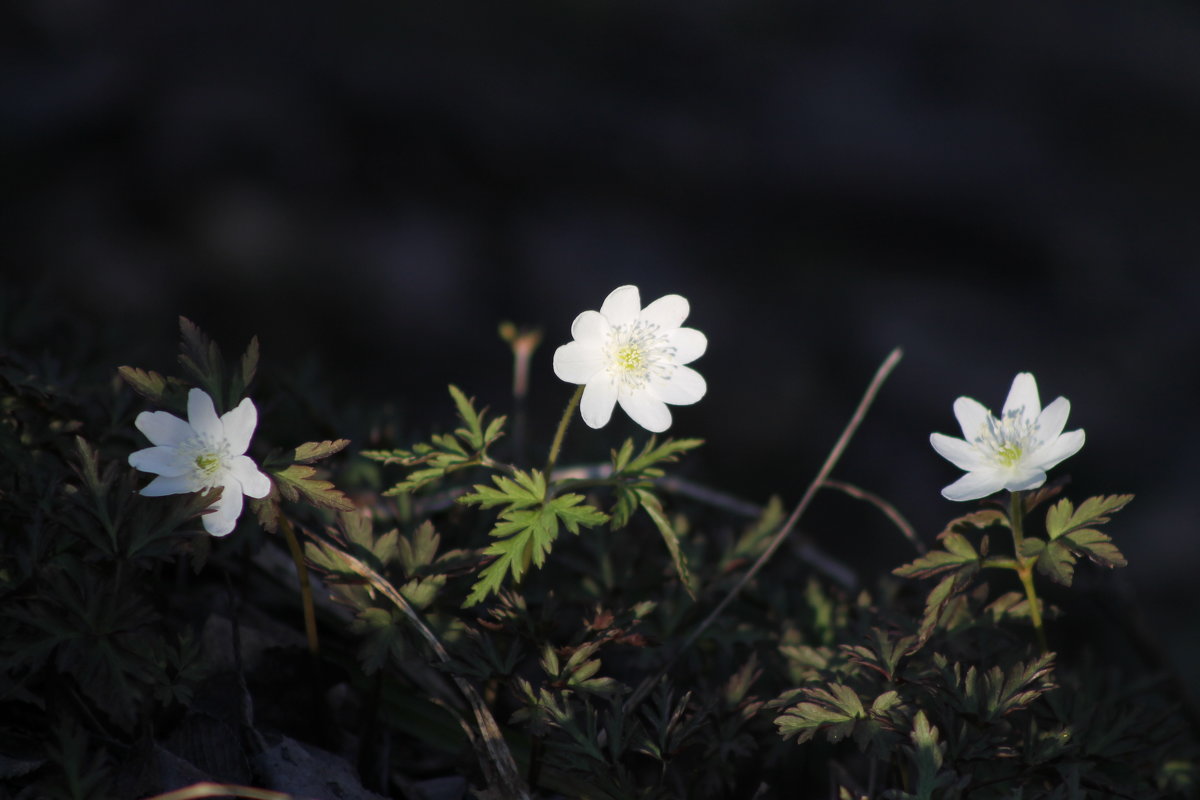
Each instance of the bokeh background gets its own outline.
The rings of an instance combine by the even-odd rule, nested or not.
[[[392,405],[415,428],[450,420],[444,385],[453,381],[502,411],[508,410],[510,359],[495,330],[502,319],[540,327],[547,340],[533,361],[531,439],[544,443],[570,390],[550,373],[551,349],[569,338],[570,319],[624,282],[640,285],[645,302],[670,291],[687,296],[711,349],[697,365],[710,381],[708,398],[676,413],[675,433],[709,440],[686,474],[754,502],[798,499],[887,351],[901,345],[906,353],[836,474],[890,498],[928,540],[958,508],[937,493],[959,473],[928,448],[929,431],[957,432],[950,403],[964,393],[998,409],[1016,371],[1034,371],[1046,401],[1063,394],[1073,402],[1070,426],[1087,429],[1085,450],[1064,464],[1073,496],[1134,491],[1138,497],[1112,528],[1132,566],[1112,577],[1195,692],[1200,686],[1200,534],[1196,501],[1200,334],[1200,11],[1191,2],[1024,0],[962,3],[581,0],[577,2],[487,3],[13,0],[0,6],[0,256],[4,336],[37,331],[35,346],[67,359],[66,319],[94,334],[122,362],[171,370],[179,314],[195,319],[231,353],[258,333],[268,368],[317,374],[336,405]],[[804,531],[864,574],[911,556],[907,544],[875,511],[833,494],[815,505]],[[576,456],[599,453],[633,430],[621,420],[605,431],[572,430]]]

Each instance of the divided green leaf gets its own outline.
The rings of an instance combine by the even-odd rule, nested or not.
[[[592,506],[583,504],[584,495],[569,493],[546,500],[547,487],[544,476],[537,470],[528,473],[518,470],[511,477],[493,476],[494,486],[476,485],[473,493],[460,497],[459,502],[485,508],[505,506],[490,534],[495,539],[484,553],[496,556],[495,560],[483,569],[464,605],[469,606],[482,601],[490,594],[499,590],[507,574],[519,582],[531,565],[542,567],[562,525],[576,535],[581,527],[589,528],[607,521],[609,517]]]
[[[343,511],[351,511],[356,507],[348,498],[329,481],[312,477],[317,473],[316,468],[302,464],[294,464],[284,469],[270,472],[280,493],[286,499],[294,502],[301,499],[317,507]]]
[[[1133,498],[1132,494],[1090,498],[1075,509],[1069,499],[1062,499],[1047,511],[1046,527],[1050,540],[1047,544],[1035,539],[1026,540],[1028,557],[1036,557],[1038,570],[1057,583],[1069,586],[1073,580],[1075,564],[1081,555],[1098,564],[1110,568],[1123,567],[1128,563],[1109,536],[1091,527],[1108,522],[1111,514],[1122,508]]]
[[[696,438],[675,440],[669,439],[659,445],[656,437],[651,436],[637,456],[633,456],[633,439],[626,439],[620,450],[612,452],[613,476],[650,478],[659,477],[664,473],[656,465],[677,461],[681,454],[702,445],[704,440]]]
[[[387,464],[398,464],[408,468],[422,467],[409,473],[407,478],[386,491],[384,495],[393,496],[417,490],[457,470],[491,463],[486,450],[502,436],[506,417],[502,416],[486,422],[486,410],[476,411],[472,400],[451,384],[449,390],[462,424],[453,433],[432,435],[429,442],[416,443],[411,449],[377,450],[362,451],[364,457]]]
[[[294,452],[293,459],[296,463],[309,464],[328,457],[341,451],[350,443],[350,439],[338,439],[319,442],[308,442],[297,447]]]

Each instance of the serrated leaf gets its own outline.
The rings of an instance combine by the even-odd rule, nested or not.
[[[475,410],[472,403],[458,387],[450,385],[449,390],[459,415],[466,427],[455,432],[466,440],[472,448],[478,450],[483,446],[483,434],[479,414]]]
[[[929,723],[923,711],[918,711],[914,721],[914,726],[911,736],[914,748],[914,759],[917,769],[916,800],[930,800],[939,783],[937,779],[944,758],[942,746],[939,745],[937,728]]]
[[[314,467],[301,464],[293,464],[285,469],[270,472],[283,498],[294,502],[302,498],[314,506],[342,511],[350,511],[355,509],[354,504],[339,490],[331,482],[313,477],[317,471]]]
[[[1111,568],[1127,566],[1127,562],[1123,555],[1106,534],[1092,529],[1079,529],[1061,537],[1059,541],[1065,540],[1074,551],[1087,557],[1099,565]]]
[[[117,369],[121,377],[137,392],[157,404],[161,404],[168,385],[167,379],[159,373],[122,365]]]
[[[902,577],[925,578],[932,577],[948,572],[966,569],[976,570],[981,561],[980,555],[965,537],[957,533],[947,532],[941,539],[947,550],[932,550],[914,561],[893,569],[893,574]]]
[[[620,474],[625,470],[632,456],[633,452],[634,443],[632,438],[627,438],[622,445],[620,449],[611,451],[611,456],[614,474]]]
[[[1053,540],[1082,528],[1103,524],[1109,521],[1111,514],[1121,509],[1133,499],[1133,494],[1098,496],[1086,499],[1076,510],[1069,499],[1064,498],[1049,509],[1046,516],[1046,528],[1049,538]]]
[[[656,437],[652,436],[643,447],[642,451],[618,470],[614,462],[614,474],[625,477],[655,477],[662,474],[661,470],[654,469],[657,464],[677,461],[680,454],[703,445],[703,440],[698,438],[674,440],[670,438],[659,446]],[[631,440],[627,443],[632,444]]]
[[[478,505],[482,508],[490,508],[499,505],[508,505],[512,508],[524,508],[542,503],[546,496],[547,486],[543,475],[537,470],[527,473],[516,469],[512,478],[499,475],[493,476],[494,487],[479,484],[473,487],[475,491],[459,498],[458,502],[468,505]]]
[[[245,390],[252,382],[256,374],[260,353],[260,347],[258,338],[254,336],[249,343],[246,350],[241,360],[241,368],[240,377],[241,387],[237,393],[239,394]]]
[[[440,537],[434,528],[433,523],[427,520],[416,529],[411,537],[400,537],[397,544],[399,556],[406,575],[410,576],[418,573],[421,568],[430,565],[434,562],[440,542]]]
[[[180,316],[179,321],[181,332],[181,352],[179,356],[180,363],[189,370],[205,390],[216,403],[222,403],[220,388],[223,363],[219,350],[216,345],[200,328],[185,317]]]
[[[951,612],[961,598],[962,593],[978,570],[977,562],[958,571],[946,575],[931,591],[927,598],[924,612],[916,640],[906,652],[910,654],[920,649],[938,628],[943,627],[951,616]]]
[[[690,597],[695,601],[696,597],[686,556],[682,551],[679,544],[678,535],[664,513],[660,502],[654,494],[646,489],[634,489],[642,507],[654,523],[662,536],[670,554],[677,574],[683,587]]]
[[[460,501],[487,507],[507,503],[508,507],[500,512],[498,521],[490,533],[494,540],[484,552],[498,557],[483,569],[464,606],[474,605],[500,589],[506,575],[519,582],[531,564],[541,569],[558,533],[560,523],[573,533],[578,533],[581,527],[592,527],[606,522],[608,517],[597,509],[582,503],[584,496],[576,494],[560,495],[545,503],[534,502],[533,498],[544,495],[546,488],[542,474],[535,470],[531,474],[515,473],[515,480],[494,476],[497,488],[477,486],[475,495],[464,496]]]
[[[1065,586],[1069,586],[1073,583],[1074,566],[1078,556],[1064,542],[1055,540],[1041,548],[1036,565],[1037,570],[1055,582]]]
[[[297,447],[294,452],[293,459],[296,463],[309,464],[328,457],[341,451],[350,443],[350,439],[338,439],[318,442],[308,442]]]
[[[857,721],[866,717],[866,712],[861,701],[852,688],[833,682],[828,689],[821,687],[803,689],[801,694],[806,700],[795,705],[774,720],[781,734],[785,739],[795,735],[798,743],[804,743],[820,732],[824,732],[829,742],[837,742],[851,734]]]
[[[1125,558],[1107,535],[1099,531],[1085,528],[1074,530],[1051,541],[1040,554],[1037,561],[1038,570],[1056,582],[1068,586],[1072,584],[1075,564],[1079,556],[1085,556],[1097,564],[1110,568],[1122,567],[1127,565]]]

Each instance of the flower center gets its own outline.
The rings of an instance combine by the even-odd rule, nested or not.
[[[1005,467],[1014,467],[1021,461],[1023,453],[1035,442],[1038,428],[1036,420],[1027,418],[1024,413],[1025,409],[1021,407],[1010,411],[999,420],[990,415],[975,439],[975,443],[996,462]]]
[[[221,459],[217,453],[209,452],[199,454],[195,458],[195,463],[199,471],[207,475],[211,475],[220,467]]]
[[[230,459],[228,442],[221,440],[215,441],[208,437],[198,436],[180,445],[180,449],[186,453],[189,461],[193,465],[190,476],[198,491],[214,486],[221,482],[222,475]]]
[[[653,376],[668,377],[675,365],[673,359],[675,348],[670,346],[666,337],[661,333],[658,325],[639,320],[611,328],[604,350],[608,371],[622,392],[631,392],[643,389]]]

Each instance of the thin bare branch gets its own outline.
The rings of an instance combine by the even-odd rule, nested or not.
[[[655,676],[644,681],[626,702],[624,707],[627,712],[636,706],[659,680],[668,672],[680,655],[688,649],[721,614],[724,610],[770,559],[795,527],[817,492],[825,483],[860,425],[879,390],[902,356],[901,348],[895,348],[877,370],[858,405],[851,419],[842,432],[816,476],[808,486],[797,506],[765,550],[716,607],[693,631]]]
[[[914,528],[894,506],[880,496],[849,483],[831,479],[825,479],[824,487],[840,491],[856,499],[864,501],[873,505],[885,514],[897,527],[920,554],[924,554],[927,550],[926,546],[918,537]]]

